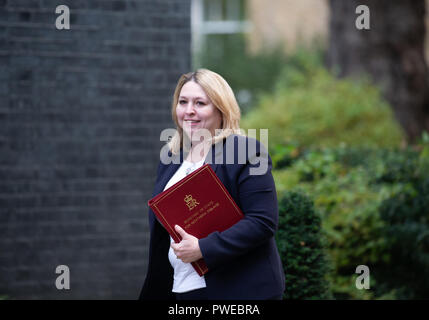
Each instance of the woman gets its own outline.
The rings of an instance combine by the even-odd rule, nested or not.
[[[232,90],[225,80],[219,75],[206,69],[200,69],[195,72],[183,75],[179,80],[173,97],[172,116],[177,128],[176,133],[161,154],[153,196],[163,191],[205,163],[209,163],[215,172],[244,214],[244,218],[224,232],[214,232],[202,239],[198,239],[185,232],[180,226],[176,226],[176,230],[182,237],[181,243],[174,243],[167,232],[157,220],[153,212],[149,210],[150,241],[148,270],[145,282],[140,295],[141,299],[167,300],[216,299],[281,299],[285,285],[284,274],[274,237],[278,220],[278,211],[275,185],[271,172],[271,160],[262,144],[255,139],[241,135],[239,127],[240,111]],[[190,263],[201,258],[204,260],[209,270],[202,278],[197,274]],[[254,161],[264,155],[267,163],[265,172],[255,174],[256,165]],[[165,161],[173,158],[178,161]],[[201,132],[210,134],[204,136]]]

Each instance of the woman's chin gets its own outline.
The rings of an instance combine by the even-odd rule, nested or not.
[[[193,127],[185,127],[183,130],[188,136],[197,134],[201,129],[205,129],[203,128],[202,128],[195,126],[191,126]]]

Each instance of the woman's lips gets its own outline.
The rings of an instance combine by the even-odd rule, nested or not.
[[[199,120],[184,120],[184,122],[190,126],[195,126],[201,121]]]

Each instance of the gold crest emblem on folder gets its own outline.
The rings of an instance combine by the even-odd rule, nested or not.
[[[186,195],[184,199],[185,202],[189,209],[190,210],[194,209],[199,203],[200,202],[196,202],[198,201],[191,196],[193,195]]]

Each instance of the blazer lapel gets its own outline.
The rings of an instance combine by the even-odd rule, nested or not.
[[[183,161],[183,152],[184,151],[180,150],[180,154],[176,155],[172,163],[168,165],[164,173],[159,179],[154,189],[154,192],[153,196],[157,195],[163,191],[166,185],[171,178],[181,165]],[[178,156],[180,161],[177,161]]]
[[[156,196],[157,195],[163,191],[166,185],[171,178],[180,166],[182,162],[183,158],[182,149],[180,152],[174,159],[167,167],[162,175],[163,176],[158,177],[159,180],[156,183],[153,192],[152,197]],[[150,229],[153,229],[156,217],[154,213],[152,211],[150,207],[149,208],[149,221]],[[181,163],[177,163],[177,157],[179,157]]]
[[[222,140],[217,143],[212,145],[210,150],[208,153],[204,162],[204,164],[209,164],[215,173],[218,168],[220,163],[223,163],[224,145],[225,139]]]

